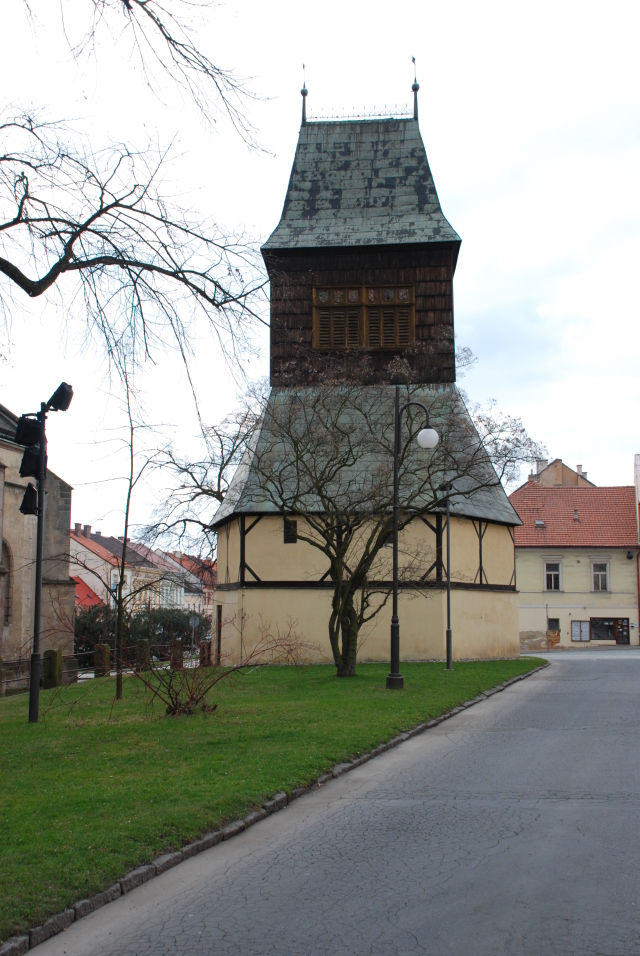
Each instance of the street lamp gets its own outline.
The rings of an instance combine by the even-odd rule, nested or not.
[[[446,666],[447,670],[452,670],[452,641],[451,618],[451,573],[450,550],[450,494],[453,487],[451,483],[445,483],[439,487],[439,491],[447,492],[446,507],[447,558],[447,616],[446,639]]]
[[[41,403],[40,412],[23,415],[19,418],[15,438],[17,444],[26,446],[19,472],[21,477],[35,477],[38,483],[37,496],[33,485],[29,482],[19,510],[25,515],[32,514],[37,515],[37,529],[33,642],[30,667],[29,702],[29,723],[38,723],[39,709],[40,667],[40,629],[43,563],[45,490],[46,470],[47,465],[46,420],[48,411],[67,411],[73,396],[73,388],[63,381],[47,403]]]
[[[432,449],[437,446],[439,438],[438,433],[430,427],[428,410],[425,405],[419,402],[409,402],[400,407],[400,385],[395,385],[394,451],[393,524],[393,600],[391,626],[391,668],[386,680],[386,689],[403,689],[403,678],[399,671],[399,629],[398,606],[398,513],[399,509],[398,492],[398,476],[400,445],[401,414],[410,407],[415,406],[423,410],[426,418],[425,427],[418,433],[417,440],[422,449]]]

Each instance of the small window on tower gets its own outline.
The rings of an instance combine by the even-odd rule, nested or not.
[[[284,521],[284,544],[297,543],[297,520],[285,518]]]

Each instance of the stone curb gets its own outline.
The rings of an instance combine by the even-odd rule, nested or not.
[[[126,874],[114,885],[90,898],[78,901],[73,907],[49,919],[39,927],[30,930],[28,935],[13,936],[0,946],[0,956],[19,956],[55,935],[65,930],[76,920],[86,916],[182,862],[229,839],[273,813],[286,808],[289,803],[349,771],[358,767],[413,737],[418,735],[531,675],[548,666],[549,661],[523,674],[516,676],[439,716],[395,737],[351,761],[341,763],[306,786],[294,788],[288,796],[284,791],[275,794],[260,810],[252,810],[245,818],[234,821],[219,831],[210,832],[178,851],[163,854],[150,864],[138,867]]]

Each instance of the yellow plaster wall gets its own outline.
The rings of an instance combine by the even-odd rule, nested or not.
[[[486,528],[483,538],[483,568],[485,575],[485,580],[490,584],[508,584],[512,582],[515,563],[514,545],[508,528],[504,526],[489,524]]]
[[[471,520],[451,517],[450,521],[451,527],[451,574],[452,580],[472,583],[476,580],[479,564],[479,551],[478,536]],[[446,533],[443,533],[443,560],[446,566]]]
[[[293,629],[310,646],[304,653],[310,661],[332,660],[328,631],[332,592],[330,588],[240,587],[216,591],[216,602],[223,607],[223,645],[237,660],[243,645],[248,654],[264,633]],[[518,619],[518,599],[515,592],[454,589],[452,593],[452,625],[455,658],[517,656],[519,652]],[[308,583],[319,580],[329,563],[317,549],[301,541],[292,545],[284,545],[282,517],[264,517],[245,537],[245,560],[263,582],[272,581]],[[403,659],[443,659],[445,652],[446,591],[431,589],[425,592],[401,590],[399,601],[401,624],[401,652]],[[470,520],[451,518],[452,581],[471,583],[477,578],[479,551],[477,534]],[[510,584],[514,566],[513,542],[508,527],[489,525],[483,541],[483,564],[491,584]],[[405,566],[419,556],[421,564],[413,578],[419,578],[435,559],[435,535],[422,521],[413,522],[400,536],[400,565]],[[363,629],[358,655],[360,660],[388,660],[391,606],[389,601],[372,623]],[[218,564],[221,583],[239,583],[239,520],[235,520],[219,531]],[[379,580],[390,580],[392,549],[386,546],[380,553],[375,577]],[[443,559],[447,539],[443,534]],[[246,582],[254,580],[247,570]]]
[[[638,609],[636,560],[626,558],[627,549],[586,549],[577,548],[557,549],[519,548],[515,551],[519,606],[519,630],[523,638],[542,638],[546,635],[547,617],[560,618],[560,645],[577,648],[606,645],[601,641],[579,643],[571,641],[571,620],[587,620],[591,617],[621,617],[630,619],[630,641],[632,645],[638,645]],[[591,563],[598,560],[609,563],[609,592],[592,592],[591,587]],[[562,567],[561,591],[544,591],[544,565],[545,561],[559,561]]]
[[[261,581],[318,581],[328,569],[328,560],[319,549],[301,540],[294,544],[283,544],[283,521],[281,517],[263,517],[245,536],[245,560]],[[469,583],[478,580],[479,547],[477,534],[471,520],[451,517],[451,546],[452,580]],[[513,543],[507,526],[489,525],[483,538],[483,565],[490,584],[507,585],[511,583],[514,567]],[[415,578],[419,578],[435,559],[435,533],[420,520],[416,520],[401,532],[399,538],[399,564],[401,569],[412,566],[416,568]],[[218,544],[218,562],[220,583],[238,583],[240,556],[240,521],[235,519],[219,531]],[[392,550],[389,546],[381,549],[376,560],[375,577],[380,580],[388,580],[391,575]],[[307,533],[304,520],[298,518],[298,530],[300,534]],[[446,531],[443,531],[443,559],[446,563]],[[247,570],[246,581],[255,580]],[[249,527],[255,518],[246,518],[246,523]],[[416,555],[420,566],[416,567]]]
[[[331,589],[258,589],[247,588],[216,592],[216,599],[223,609],[223,649],[235,660],[239,658],[241,639],[245,657],[265,634],[294,631],[304,643],[303,656],[305,660],[319,662],[332,660],[328,631],[331,602]],[[513,592],[500,592],[453,590],[452,595],[452,622],[454,659],[512,657],[519,655],[517,595]],[[445,655],[446,592],[434,589],[426,593],[401,591],[399,598],[401,656],[403,660],[443,659]],[[389,660],[391,606],[389,602],[373,621],[363,629],[358,651],[358,661]]]

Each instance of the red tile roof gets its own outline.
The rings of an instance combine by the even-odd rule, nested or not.
[[[114,566],[118,566],[119,563],[116,557],[104,547],[93,540],[83,535],[78,535],[71,529],[70,534],[71,539],[79,543],[107,562]]]
[[[75,584],[75,606],[84,609],[103,603],[97,594],[79,577],[71,577]]]
[[[193,574],[201,580],[204,586],[215,587],[217,582],[217,561],[213,561],[188,555],[180,552],[169,552],[172,558],[177,561],[188,571]]]
[[[638,526],[636,509],[635,490],[633,486],[608,487],[544,487],[530,480],[510,495],[509,500],[523,521],[523,525],[515,528],[515,544],[519,547],[607,547],[634,548],[638,546]],[[536,521],[544,521],[544,525],[536,525]]]

